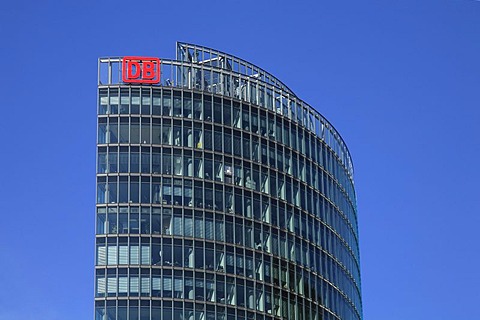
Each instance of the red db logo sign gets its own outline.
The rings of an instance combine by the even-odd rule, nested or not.
[[[123,58],[122,65],[122,78],[123,82],[136,83],[145,83],[152,84],[160,82],[160,60],[157,58],[147,57],[129,56]]]

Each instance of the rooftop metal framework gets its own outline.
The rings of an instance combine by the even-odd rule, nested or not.
[[[277,78],[261,68],[247,61],[220,51],[207,47],[181,42],[177,42],[177,60],[191,62],[204,65],[216,67],[242,74],[243,75],[257,79],[283,90],[291,95],[295,95],[293,91]]]

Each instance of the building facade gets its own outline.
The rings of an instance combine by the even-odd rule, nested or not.
[[[256,319],[362,319],[357,218],[352,162],[346,145],[331,124],[270,73],[237,57],[201,46],[178,42],[176,60],[162,59],[156,67],[160,72],[158,84],[132,83],[125,79],[124,58],[99,58],[96,224],[95,320],[136,320],[159,319],[171,320]]]

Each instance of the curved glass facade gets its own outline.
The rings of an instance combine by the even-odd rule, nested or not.
[[[362,319],[356,204],[351,159],[345,144],[333,127],[316,111],[298,98],[289,88],[266,71],[233,56],[200,46],[177,43],[177,60],[162,59],[160,85],[134,85],[121,82],[121,58],[102,58],[99,62],[95,296],[95,320],[151,319],[186,320],[242,319]]]

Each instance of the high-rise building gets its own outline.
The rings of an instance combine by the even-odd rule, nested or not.
[[[161,319],[165,320],[262,319],[362,319],[356,201],[351,157],[345,143],[330,123],[272,74],[246,61],[219,51],[196,45],[178,42],[176,60],[139,57],[99,58],[96,225],[95,320],[134,320]]]

